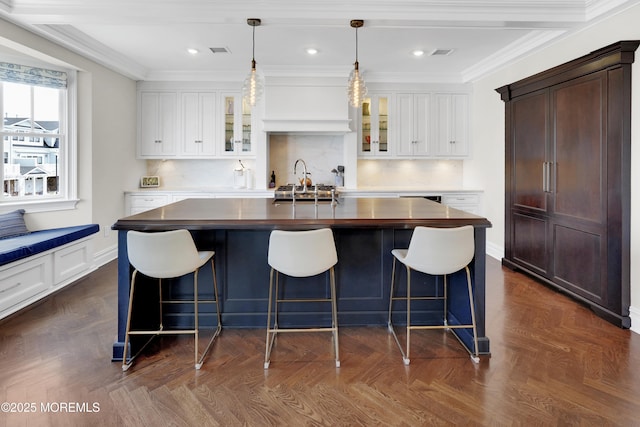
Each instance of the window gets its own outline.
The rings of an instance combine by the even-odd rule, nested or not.
[[[3,126],[1,130],[3,145],[3,167],[0,172],[3,183],[3,191],[0,197],[0,209],[5,205],[28,203],[32,207],[39,204],[50,204],[75,198],[75,167],[69,160],[75,156],[75,142],[68,130],[69,90],[67,73],[63,72],[0,62],[0,108],[3,118]],[[47,210],[46,206],[34,210]]]

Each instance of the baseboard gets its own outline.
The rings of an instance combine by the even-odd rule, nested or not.
[[[118,252],[117,244],[112,246],[98,252],[94,253],[94,267],[96,268],[100,267],[117,258]]]
[[[502,246],[497,245],[487,241],[486,246],[486,254],[499,261],[501,261],[504,256],[504,247]]]
[[[631,325],[630,330],[633,332],[640,334],[640,308],[635,307],[631,306],[629,310],[630,311]]]

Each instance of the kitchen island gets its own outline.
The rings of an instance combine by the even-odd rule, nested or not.
[[[472,225],[475,230],[475,256],[471,265],[480,353],[489,354],[489,340],[485,333],[485,258],[486,228],[492,226],[487,219],[421,198],[342,198],[337,205],[326,202],[316,204],[312,201],[274,203],[273,199],[188,199],[118,220],[112,228],[118,232],[118,336],[113,348],[113,360],[121,360],[126,322],[131,270],[127,255],[126,234],[129,229],[148,232],[178,229],[190,230],[200,250],[216,250],[215,261],[224,327],[249,328],[266,328],[269,270],[267,259],[269,234],[273,229],[300,230],[328,227],[333,229],[339,259],[336,269],[338,301],[338,321],[341,326],[386,326],[392,265],[392,248],[407,248],[414,226],[449,227]],[[465,274],[453,274],[450,279],[450,324],[469,322]],[[319,303],[312,314],[298,312],[296,304],[286,304],[280,317],[280,325],[294,324],[313,326],[329,320],[330,309]],[[436,322],[442,310],[441,301],[424,301],[412,309],[412,322]],[[192,321],[188,306],[179,306],[163,311],[164,324],[171,327],[188,325]],[[325,274],[312,278],[315,283],[296,288],[296,296],[305,297],[319,291],[329,292]],[[189,298],[191,277],[172,282],[170,293],[173,298]],[[422,285],[434,285],[437,293],[442,293],[442,280],[418,274],[413,280],[415,290]],[[145,306],[150,310],[141,317],[156,318],[153,300],[155,292],[139,297],[151,299]],[[472,334],[464,329],[454,330],[466,346],[472,348]],[[215,322],[211,307],[205,309],[200,321],[206,325]],[[402,323],[404,308],[398,302],[394,322]],[[205,287],[212,273],[203,268],[200,281]],[[397,279],[399,284],[406,280],[404,269],[400,269]],[[285,278],[288,282],[301,279]],[[132,348],[140,344],[134,340]]]

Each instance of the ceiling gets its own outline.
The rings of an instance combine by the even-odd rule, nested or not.
[[[247,23],[247,18],[260,18],[263,24],[255,29],[255,57],[258,69],[268,76],[301,76],[312,75],[347,76],[355,61],[356,31],[349,25],[350,19],[364,19],[364,26],[357,31],[360,70],[366,81],[461,83],[470,82],[507,63],[606,16],[623,11],[640,0],[292,0],[0,0],[0,16],[136,80],[191,80],[242,81],[250,68],[252,49],[252,28]],[[412,56],[413,49],[422,49],[426,53],[421,57]],[[430,55],[437,50],[452,50],[449,55]],[[213,53],[209,48],[225,48],[229,53]],[[311,57],[305,50],[312,47],[319,52]],[[198,55],[187,54],[187,48],[199,49]]]

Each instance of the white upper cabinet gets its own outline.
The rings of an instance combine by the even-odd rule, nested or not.
[[[255,146],[253,139],[253,119],[251,107],[248,103],[244,102],[240,93],[221,93],[222,107],[223,114],[221,114],[223,123],[219,131],[219,139],[221,142],[220,154],[237,157],[240,156],[250,156],[255,154],[254,150]]]
[[[396,95],[397,103],[398,133],[395,155],[401,157],[422,157],[431,155],[430,139],[431,109],[431,95],[427,94],[409,94],[404,93]]]
[[[180,157],[214,157],[216,153],[216,93],[212,92],[181,92],[181,120]]]
[[[138,91],[138,130],[137,153],[139,159],[196,159],[200,158],[213,159],[227,156],[240,157],[255,157],[255,123],[257,119],[249,106],[243,103],[240,92],[233,89],[222,89],[203,84],[188,82],[177,83],[169,82],[143,82]]]
[[[435,112],[434,139],[434,151],[436,156],[449,157],[465,157],[469,155],[469,138],[468,134],[469,118],[469,94],[447,94],[439,93],[434,95]]]
[[[176,92],[151,92],[141,91],[139,95],[138,128],[138,157],[143,158],[159,158],[174,157],[176,153],[178,122],[177,124],[177,116],[178,100]]]
[[[391,95],[387,94],[373,94],[363,100],[360,118],[358,152],[360,157],[389,157],[392,153],[389,128],[389,116]]]

